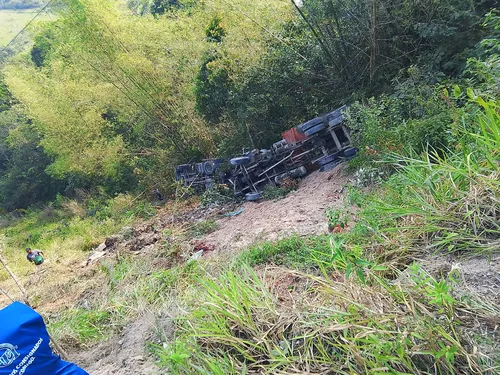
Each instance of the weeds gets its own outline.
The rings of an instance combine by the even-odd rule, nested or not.
[[[53,324],[49,321],[51,331],[53,332],[54,336],[68,343],[80,345],[87,345],[99,341],[113,333],[113,328],[116,330],[122,326],[118,323],[122,318],[119,310],[97,310],[73,309],[62,313]]]
[[[345,273],[346,278],[349,278],[351,274],[355,274],[363,285],[366,283],[365,272],[369,270],[376,271],[383,271],[387,268],[375,264],[362,257],[363,253],[363,249],[359,246],[352,246],[349,250],[344,246],[345,238],[346,237],[337,236],[333,237],[330,237],[330,252],[326,253],[326,252],[316,249],[313,252],[313,258],[324,276],[327,277],[331,270],[341,271]]]
[[[308,238],[302,238],[297,236],[293,236],[274,242],[268,242],[252,246],[251,248],[241,254],[236,260],[236,265],[240,265],[245,264],[250,266],[254,266],[264,264],[271,264],[285,266],[301,270],[317,266],[312,256],[313,252],[322,249],[328,250],[329,244],[327,236],[312,236]]]
[[[357,230],[362,230],[372,243],[374,248],[387,260],[392,259],[403,265],[409,261],[408,256],[413,256],[417,253],[425,253],[438,251],[473,255],[480,254],[492,254],[500,248],[500,162],[498,158],[500,146],[500,119],[497,102],[486,102],[477,97],[472,99],[483,108],[483,112],[477,115],[475,133],[468,129],[456,129],[455,133],[463,134],[461,140],[445,154],[431,149],[420,155],[410,152],[405,156],[394,154],[387,155],[385,162],[397,171],[374,193],[361,197],[358,189],[350,189],[348,201],[362,207]],[[404,255],[387,251],[388,246],[393,248],[412,249]],[[339,224],[339,214],[332,216],[332,220]],[[359,237],[355,240],[366,243],[366,239]],[[469,92],[469,96],[473,98],[473,93]]]
[[[211,188],[207,189],[201,196],[201,205],[206,206],[222,205],[234,202],[235,201],[234,192],[227,185],[223,184],[214,184]]]
[[[295,302],[292,306],[280,303],[276,296],[271,294],[264,276],[245,268],[238,273],[227,272],[213,278],[206,276],[196,280],[199,293],[191,311],[177,321],[178,330],[176,340],[156,350],[161,363],[169,368],[173,374],[211,373],[216,362],[227,374],[254,373],[271,373],[278,374],[307,372],[311,374],[334,373],[400,373],[423,374],[433,373],[452,374],[472,374],[479,370],[475,358],[469,354],[454,332],[454,323],[448,319],[435,320],[433,305],[417,303],[412,294],[386,284],[377,284],[361,289],[356,284],[335,282],[327,278],[294,273],[294,279],[310,280],[315,287],[295,296]],[[204,301],[200,306],[197,301]]]
[[[328,221],[328,229],[331,231],[341,232],[345,230],[350,219],[348,212],[345,210],[332,209],[331,207],[326,210],[326,214]]]
[[[291,192],[296,190],[298,186],[298,181],[290,178],[285,178],[277,185],[271,183],[265,186],[263,194],[263,199],[268,200],[278,200],[283,198],[287,196]]]
[[[217,230],[218,229],[218,225],[216,221],[214,220],[204,220],[193,224],[189,230],[189,234],[193,237],[197,237],[205,235],[213,232]]]

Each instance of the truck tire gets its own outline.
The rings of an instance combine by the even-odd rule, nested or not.
[[[329,126],[332,127],[336,126],[342,123],[345,119],[343,116],[339,116],[341,117],[337,117],[329,121]]]
[[[334,161],[329,163],[322,166],[321,167],[319,170],[321,172],[326,172],[331,170],[337,166],[338,165],[338,161],[336,160]]]
[[[352,157],[356,155],[356,149],[354,148],[346,148],[348,149],[344,150],[344,157],[349,158],[347,157]]]
[[[338,159],[338,153],[333,153],[335,154],[328,155],[321,158],[317,160],[317,164],[321,167],[322,166],[330,163]]]
[[[297,131],[300,133],[304,133],[311,128],[317,125],[322,124],[323,124],[323,118],[321,117],[317,117],[317,118],[310,120],[302,124],[296,126]]]
[[[250,157],[246,156],[241,156],[243,157],[238,157],[230,159],[230,164],[234,166],[239,165],[246,165],[250,163],[251,159]]]
[[[325,124],[321,123],[310,128],[306,131],[304,133],[307,137],[311,136],[325,129],[326,128]]]
[[[345,105],[331,112],[326,115],[327,121],[329,122],[336,118],[340,117],[344,117],[344,114],[347,109],[347,106]]]
[[[203,168],[206,175],[212,175],[215,171],[216,170],[216,166],[214,162],[208,161],[209,162],[205,162]]]
[[[262,194],[261,192],[250,192],[252,193],[247,193],[245,196],[246,201],[256,201],[260,199]]]

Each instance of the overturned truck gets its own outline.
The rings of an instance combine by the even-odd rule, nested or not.
[[[269,183],[278,185],[286,178],[300,178],[319,168],[321,173],[332,169],[338,164],[355,156],[357,151],[351,145],[350,133],[345,123],[345,117],[346,105],[331,112],[296,126],[282,133],[282,139],[274,144],[268,149],[255,149],[234,157],[228,160],[218,159],[205,160],[201,162],[179,165],[175,169],[175,179],[187,187],[191,187],[198,191],[208,189],[216,183],[221,184],[226,184],[232,188],[236,196],[244,196],[248,201],[260,199],[262,186]]]

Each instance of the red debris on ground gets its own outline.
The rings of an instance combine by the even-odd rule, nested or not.
[[[192,242],[193,247],[193,251],[196,252],[202,250],[204,255],[205,254],[208,252],[211,252],[215,250],[215,246],[212,244],[207,243],[204,241],[198,240]]]

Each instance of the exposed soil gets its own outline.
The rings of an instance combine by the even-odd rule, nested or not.
[[[315,172],[303,179],[296,190],[283,199],[274,201],[248,202],[242,205],[243,211],[237,216],[220,218],[221,214],[239,208],[233,207],[202,209],[194,209],[176,216],[170,212],[158,215],[150,221],[133,228],[125,228],[117,235],[109,238],[105,241],[107,256],[121,250],[139,254],[150,251],[161,242],[161,232],[167,227],[211,219],[217,219],[217,231],[192,241],[192,252],[202,250],[206,253],[214,254],[240,250],[256,242],[279,239],[292,234],[305,235],[326,233],[328,229],[324,210],[328,207],[343,207],[344,188],[348,181],[342,173],[342,165],[327,173]],[[154,340],[155,318],[147,314],[126,327],[120,336],[98,345],[87,351],[80,352],[72,356],[72,360],[93,375],[158,375],[164,373],[155,366],[145,347],[145,342]],[[280,277],[276,281],[276,288],[281,291],[282,302],[290,303],[288,291],[296,281],[285,277],[282,281]],[[165,330],[170,330],[167,323]]]
[[[326,233],[328,229],[327,220],[325,216],[325,211],[327,207],[342,208],[344,200],[343,188],[347,185],[348,179],[342,174],[343,164],[328,173],[314,172],[301,181],[297,190],[292,192],[283,199],[272,201],[248,202],[243,205],[243,212],[237,216],[224,218],[217,221],[219,229],[203,238],[205,242],[214,245],[216,251],[233,251],[241,249],[257,242],[280,239],[292,234],[305,235]]]
[[[154,329],[158,327],[158,321],[153,314],[145,314],[136,321],[128,325],[119,337],[113,338],[94,347],[88,351],[73,355],[72,354],[70,359],[86,370],[90,375],[157,375],[161,374],[145,347],[146,343],[155,341]],[[162,330],[171,331],[171,327],[167,319],[160,324]]]
[[[485,301],[489,301],[493,306],[500,306],[500,255],[494,255],[491,259],[486,256],[458,260],[455,256],[440,256],[436,255],[420,262],[424,268],[435,277],[445,276],[453,269],[458,270],[460,288],[456,288],[455,293],[458,297],[473,294]]]
[[[123,251],[143,254],[153,250],[165,239],[161,232],[167,228],[187,226],[207,220],[215,220],[217,229],[213,232],[195,239],[191,243],[190,254],[203,249],[205,254],[237,251],[257,242],[272,241],[295,234],[302,236],[325,233],[328,229],[325,211],[328,207],[341,208],[344,203],[345,187],[349,182],[347,177],[342,172],[344,165],[339,165],[329,173],[314,172],[298,183],[298,189],[288,194],[285,198],[272,201],[246,202],[240,206],[234,205],[219,207],[203,208],[199,207],[177,214],[171,212],[161,213],[149,221],[133,228],[127,227],[117,234],[106,239],[103,252],[98,250],[96,260],[103,256],[109,255],[117,251]],[[223,216],[231,212],[240,212],[234,216]]]

